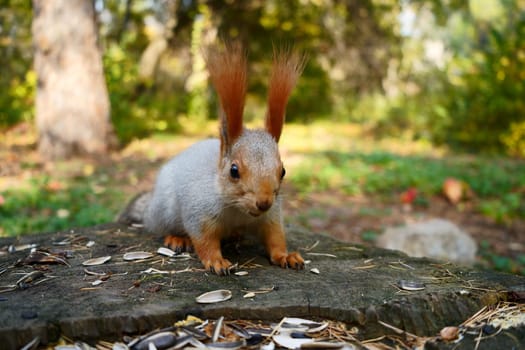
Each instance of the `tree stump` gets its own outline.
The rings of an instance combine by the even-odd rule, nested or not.
[[[435,335],[445,326],[458,325],[486,305],[494,305],[513,294],[525,292],[525,277],[468,268],[421,258],[410,258],[399,252],[350,244],[295,228],[287,228],[288,247],[292,250],[299,249],[309,264],[302,271],[288,270],[270,265],[262,247],[257,241],[225,242],[224,254],[230,261],[239,263],[238,270],[248,271],[247,275],[217,276],[204,271],[198,260],[171,259],[155,253],[161,244],[161,238],[149,235],[136,228],[112,224],[61,232],[0,239],[0,285],[4,292],[0,293],[0,343],[9,348],[20,347],[38,335],[44,344],[55,341],[61,335],[86,341],[121,339],[122,335],[142,333],[171,324],[189,314],[209,318],[268,320],[278,321],[283,317],[290,316],[339,320],[359,328],[361,337],[370,338],[390,332],[380,321],[417,335]],[[215,304],[199,304],[194,300],[199,294],[218,289],[229,289],[233,295],[230,300]],[[28,244],[37,244],[39,249],[55,254],[56,258],[47,256],[48,263],[38,263],[29,259]],[[154,257],[139,261],[125,261],[122,255],[132,251],[154,252]],[[401,280],[421,282],[425,289],[410,291],[398,287]],[[84,260],[111,255],[110,261],[98,266],[82,266]],[[247,290],[272,290],[249,299],[243,297]],[[23,275],[37,270],[32,280],[20,281]],[[12,291],[4,291],[10,286],[15,286]],[[318,269],[319,273],[310,272],[312,268]]]

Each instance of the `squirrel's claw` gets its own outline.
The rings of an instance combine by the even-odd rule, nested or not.
[[[290,252],[292,253],[284,254],[278,257],[274,257],[272,260],[272,263],[280,266],[283,268],[292,268],[297,270],[304,269],[305,263],[304,265],[304,260],[298,252]]]
[[[193,246],[190,238],[186,236],[185,236],[168,235],[164,237],[164,245],[168,247],[173,250],[176,254],[179,254],[185,252],[192,252],[193,250]]]
[[[293,253],[289,253],[286,259],[288,267],[290,267],[297,270],[304,269],[305,265],[304,260],[301,255],[297,252],[291,252]]]
[[[235,265],[232,264],[229,260],[225,259],[218,259],[214,261],[207,260],[209,261],[203,262],[205,269],[206,269],[215,274],[224,276],[225,275],[230,275],[231,271],[235,270]]]

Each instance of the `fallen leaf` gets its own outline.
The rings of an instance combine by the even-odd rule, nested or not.
[[[403,204],[409,204],[413,203],[417,196],[418,192],[418,191],[416,188],[412,187],[405,191],[400,195],[400,199]]]
[[[443,186],[443,193],[446,198],[453,204],[456,204],[460,202],[463,196],[463,188],[462,181],[458,180],[454,178],[448,178],[444,181]]]
[[[440,331],[440,335],[443,340],[448,341],[454,340],[458,338],[459,332],[459,328],[457,327],[451,326],[447,326],[449,327],[445,327]]]

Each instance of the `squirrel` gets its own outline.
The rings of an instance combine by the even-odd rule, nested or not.
[[[165,235],[164,244],[177,252],[194,251],[206,269],[220,275],[230,274],[233,264],[222,256],[220,240],[240,232],[259,233],[272,264],[285,268],[304,269],[304,261],[299,252],[287,252],[279,192],[285,172],[279,153],[278,145],[285,117],[285,112],[289,97],[304,67],[304,57],[289,50],[275,50],[268,90],[268,107],[264,129],[252,130],[243,127],[243,114],[247,84],[247,61],[245,51],[238,45],[229,44],[224,50],[210,50],[205,56],[212,84],[218,94],[219,104],[220,138],[199,141],[164,164],[160,170],[153,191],[140,194],[131,202],[117,220],[122,223],[143,223],[147,231]]]

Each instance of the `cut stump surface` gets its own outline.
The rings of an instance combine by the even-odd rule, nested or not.
[[[162,243],[162,238],[146,234],[139,229],[112,224],[66,232],[24,236],[18,239],[0,239],[0,331],[0,344],[17,349],[38,335],[44,344],[55,341],[62,335],[84,341],[121,339],[122,335],[143,333],[159,327],[164,327],[190,314],[207,318],[275,320],[290,316],[339,320],[359,328],[364,339],[379,336],[389,331],[378,320],[416,335],[433,336],[444,326],[458,325],[486,305],[494,305],[517,293],[521,295],[525,292],[525,277],[469,268],[418,258],[411,258],[399,252],[354,245],[294,228],[287,228],[289,250],[299,250],[305,259],[310,261],[302,271],[288,270],[270,265],[261,245],[254,241],[226,243],[222,250],[226,258],[239,264],[238,271],[248,271],[246,275],[217,276],[202,270],[202,266],[198,260],[171,259],[155,253]],[[8,246],[23,248],[23,244],[34,244],[60,257],[54,264],[22,263],[29,255],[29,249],[7,253]],[[203,293],[220,289],[231,290],[232,299],[214,304],[198,304],[195,299]],[[133,251],[144,251],[154,253],[153,257],[145,260],[125,261],[123,254]],[[409,291],[400,289],[400,280],[423,283],[424,289]],[[111,255],[110,260],[99,266],[82,266],[84,260]],[[34,279],[20,282],[20,278],[36,269],[42,271]],[[242,298],[248,292],[255,292],[255,298]],[[310,272],[315,268],[319,273]]]

